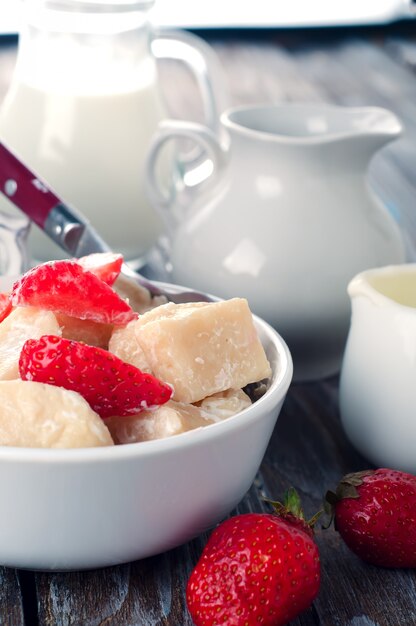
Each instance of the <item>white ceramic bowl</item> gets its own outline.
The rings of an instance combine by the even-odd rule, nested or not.
[[[292,378],[292,359],[286,344],[276,332],[262,320],[255,318],[255,323],[273,370],[270,388],[258,401],[240,413],[224,421],[166,439],[106,448],[58,450],[0,447],[0,488],[2,508],[0,519],[0,564],[13,567],[49,570],[67,570],[96,568],[135,560],[159,553],[184,543],[220,521],[237,505],[251,485],[263,457]]]

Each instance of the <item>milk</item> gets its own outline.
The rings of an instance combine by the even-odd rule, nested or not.
[[[84,94],[36,87],[20,80],[13,84],[3,105],[0,121],[0,138],[21,157],[23,161],[51,186],[62,199],[82,212],[100,232],[114,250],[120,251],[129,259],[141,258],[156,241],[162,230],[161,219],[146,199],[144,176],[144,162],[151,137],[158,123],[165,116],[155,84],[142,84],[133,89],[112,93],[87,90]],[[28,241],[32,256],[41,261],[65,255],[35,225]],[[14,210],[5,198],[1,198],[1,208],[7,205],[9,212]]]

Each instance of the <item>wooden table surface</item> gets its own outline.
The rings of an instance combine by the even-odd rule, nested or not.
[[[406,233],[409,259],[414,259],[416,251],[416,30],[413,25],[396,25],[388,28],[320,31],[209,32],[202,34],[216,51],[223,65],[228,89],[228,104],[288,101],[323,101],[349,105],[381,105],[394,111],[405,123],[405,132],[402,138],[384,150],[372,163],[370,177],[372,184],[397,217]],[[66,573],[37,573],[0,568],[0,624],[21,625],[97,625],[191,626],[192,622],[186,610],[184,591],[188,576],[208,536],[203,535],[183,546],[164,554],[141,561],[97,571]],[[336,377],[317,383],[292,385],[255,482],[234,513],[265,510],[264,496],[279,498],[288,486],[294,485],[302,496],[307,514],[312,514],[321,506],[321,499],[327,488],[333,488],[344,473],[369,467],[369,463],[355,452],[344,436],[338,415],[338,381]],[[292,626],[416,626],[416,573],[412,571],[390,571],[366,565],[348,551],[333,529],[324,531],[317,526],[317,536],[322,562],[322,583],[319,597],[308,611],[292,622]],[[169,62],[160,72],[174,114],[189,117],[190,106],[197,120],[199,103],[189,76]],[[2,38],[0,42],[0,99],[7,89],[15,62],[16,38]]]

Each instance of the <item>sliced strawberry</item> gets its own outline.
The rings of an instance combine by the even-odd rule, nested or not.
[[[146,408],[163,404],[169,400],[172,394],[172,388],[156,378],[123,361],[106,350],[86,345],[82,343],[61,338],[55,335],[45,335],[38,339],[28,339],[22,347],[19,363],[19,371],[22,379],[51,384],[78,392],[101,417],[134,415]]]
[[[109,253],[96,253],[75,259],[84,269],[91,272],[110,286],[115,282],[120,273],[123,262],[123,257],[121,254],[108,252]]]
[[[5,293],[1,292],[0,295],[0,322],[2,322],[9,314],[12,311],[13,307],[11,302],[11,298],[9,293]]]
[[[119,296],[112,288],[89,271],[85,270],[75,261],[60,260],[36,266],[23,275],[13,286],[11,300],[12,306],[33,306],[53,311],[58,311],[80,319],[89,319],[99,323],[122,325],[126,324],[137,316],[128,303]]]

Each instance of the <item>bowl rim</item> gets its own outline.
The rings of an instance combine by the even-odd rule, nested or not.
[[[77,448],[43,448],[12,446],[0,446],[0,462],[5,460],[33,463],[80,463],[122,461],[130,459],[169,453],[173,449],[182,449],[205,444],[205,442],[214,440],[226,433],[246,426],[254,419],[258,419],[260,412],[265,413],[284,399],[293,377],[293,363],[290,351],[286,343],[279,333],[268,323],[256,315],[252,313],[257,331],[263,334],[277,350],[277,358],[279,365],[279,369],[272,377],[271,383],[264,395],[248,407],[224,420],[169,437],[141,442],[109,446]],[[179,290],[182,286],[169,284],[170,288],[173,286]],[[161,287],[168,284],[160,282]]]

